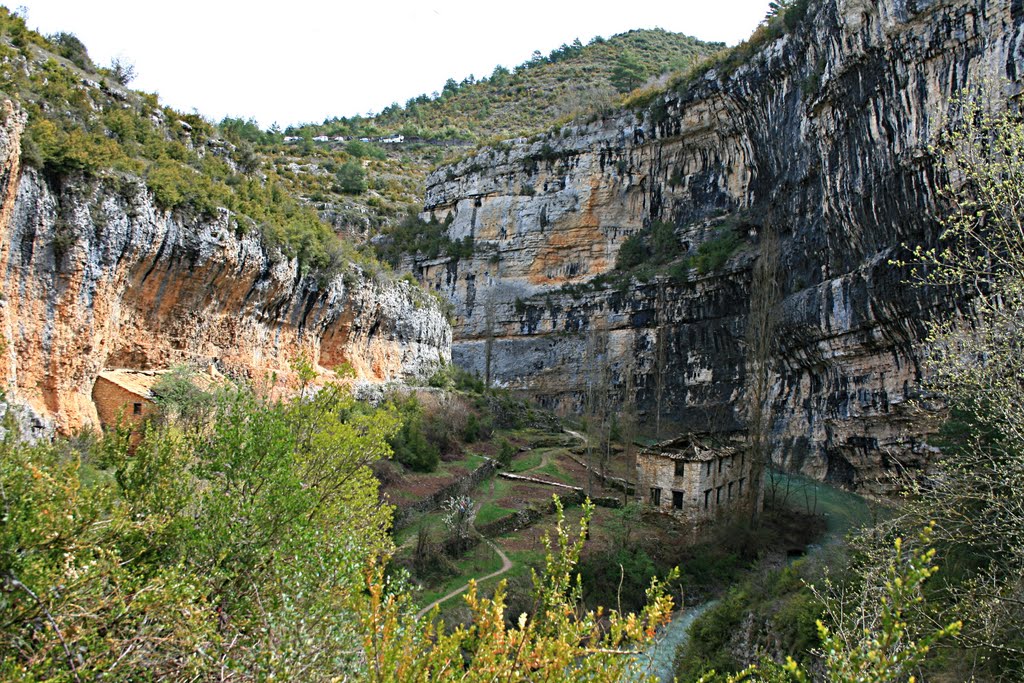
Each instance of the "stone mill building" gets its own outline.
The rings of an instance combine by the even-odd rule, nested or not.
[[[642,503],[691,523],[697,528],[730,512],[749,512],[754,504],[760,504],[759,488],[764,478],[755,476],[745,440],[739,439],[716,439],[710,436],[689,434],[665,441],[640,452],[637,457],[637,493]]]

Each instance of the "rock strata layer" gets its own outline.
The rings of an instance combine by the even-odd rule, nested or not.
[[[425,376],[450,358],[451,329],[435,299],[401,279],[368,276],[353,266],[346,275],[325,279],[302,274],[297,263],[267,249],[253,230],[240,236],[226,210],[214,219],[159,210],[140,179],[112,172],[93,178],[72,177],[49,178],[19,164],[24,114],[7,101],[0,133],[0,334],[3,342],[0,369],[9,399],[26,404],[65,433],[99,422],[90,394],[99,372],[107,368],[159,369],[187,363],[215,365],[229,376],[286,388],[295,379],[290,361],[303,354],[326,377],[343,362],[352,366],[358,377],[372,381]]]
[[[918,401],[923,373],[919,349],[925,321],[955,305],[951,294],[908,285],[909,271],[890,265],[907,244],[934,244],[939,231],[936,192],[946,179],[928,149],[956,97],[965,86],[992,88],[1004,100],[1019,93],[1024,41],[1021,5],[1007,0],[821,0],[795,30],[765,45],[737,69],[718,68],[645,107],[485,150],[435,173],[428,180],[425,214],[450,221],[451,238],[474,237],[473,257],[411,262],[417,275],[456,304],[454,361],[510,387],[529,390],[551,406],[581,410],[590,386],[605,386],[621,405],[636,401],[650,423],[660,402],[664,421],[679,429],[731,429],[746,424],[748,350],[744,340],[750,317],[753,267],[767,229],[779,236],[782,292],[773,350],[772,432],[779,464],[846,485],[884,490],[891,474],[925,465],[932,450],[923,441],[936,423]],[[730,231],[741,243],[720,267],[608,279],[623,241],[659,221],[670,222],[690,253]]]

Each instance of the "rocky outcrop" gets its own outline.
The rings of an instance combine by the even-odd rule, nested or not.
[[[158,210],[140,179],[112,172],[93,178],[72,177],[50,178],[19,166],[19,142],[25,116],[7,101],[0,136],[0,295],[0,333],[4,342],[0,368],[8,397],[30,406],[65,432],[98,422],[90,394],[99,372],[106,368],[162,369],[179,363],[212,363],[231,376],[285,388],[294,377],[289,361],[304,353],[326,377],[334,367],[348,362],[363,379],[382,380],[426,375],[450,357],[451,329],[434,298],[404,280],[366,274],[353,265],[343,277],[319,278],[301,273],[297,263],[265,248],[254,228],[244,233],[226,210],[213,219]]]
[[[651,106],[489,149],[434,173],[428,181],[425,212],[451,221],[450,237],[474,236],[473,258],[412,263],[419,277],[456,303],[454,360],[483,374],[489,345],[491,373],[501,384],[529,390],[550,405],[578,409],[598,367],[608,358],[611,392],[621,401],[634,395],[649,419],[661,395],[663,417],[681,428],[728,428],[744,424],[746,346],[752,270],[767,225],[779,236],[782,291],[771,395],[776,458],[793,469],[853,486],[884,488],[889,474],[925,464],[931,450],[922,442],[935,423],[918,398],[923,373],[917,348],[927,319],[953,306],[951,294],[907,285],[909,273],[890,264],[906,244],[933,243],[938,233],[936,188],[944,182],[939,165],[927,149],[962,87],[986,83],[1004,98],[1018,94],[1024,37],[1020,4],[1009,0],[812,0],[807,17],[794,31],[766,44],[739,68],[714,68],[691,84],[653,100]],[[741,238],[741,245],[720,268],[703,273],[695,269],[617,281],[606,277],[625,238],[658,221],[669,221],[691,253],[726,229]]]

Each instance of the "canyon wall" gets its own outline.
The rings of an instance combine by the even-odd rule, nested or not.
[[[982,87],[1003,101],[1020,93],[1024,8],[1018,0],[812,0],[808,14],[796,29],[762,46],[739,67],[720,66],[640,107],[481,151],[430,176],[424,215],[450,221],[449,237],[475,239],[472,258],[412,261],[409,265],[423,281],[455,302],[457,316],[453,354],[455,362],[483,375],[489,363],[495,382],[531,392],[552,407],[580,410],[590,385],[604,384],[621,406],[635,402],[649,425],[660,403],[663,421],[674,429],[732,429],[745,424],[747,347],[752,274],[767,229],[778,236],[781,295],[772,351],[771,418],[776,460],[787,467],[854,487],[887,490],[895,473],[925,466],[932,450],[923,440],[936,424],[923,392],[919,345],[926,321],[955,307],[955,295],[908,284],[911,273],[890,263],[910,244],[932,244],[939,234],[936,188],[947,182],[929,147],[961,88]],[[624,240],[658,221],[670,222],[690,253],[729,232],[740,246],[719,266],[609,276]]]
[[[111,171],[92,178],[73,176],[50,178],[20,164],[20,138],[25,122],[24,114],[7,100],[0,127],[0,372],[8,400],[30,406],[43,421],[66,433],[99,422],[90,395],[99,372],[107,368],[159,369],[186,363],[215,366],[229,376],[261,385],[286,388],[295,378],[290,361],[304,354],[326,380],[336,366],[349,363],[359,378],[372,381],[425,376],[450,359],[451,328],[433,297],[407,282],[387,275],[370,276],[352,265],[346,274],[325,279],[301,273],[297,262],[265,248],[254,227],[243,234],[226,210],[214,219],[158,210],[141,179]]]

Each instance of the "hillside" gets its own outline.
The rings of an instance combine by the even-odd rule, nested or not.
[[[157,96],[128,90],[116,70],[96,68],[82,44],[68,33],[47,38],[26,29],[21,18],[0,7],[0,87],[4,112],[0,124],[0,173],[3,211],[0,215],[0,283],[4,304],[0,312],[0,342],[7,351],[0,362],[8,398],[32,407],[39,423],[68,432],[99,422],[92,394],[98,376],[108,368],[164,369],[181,363],[214,367],[233,378],[288,386],[296,377],[293,360],[303,356],[326,378],[336,366],[349,365],[361,379],[381,380],[428,375],[449,356],[450,330],[437,300],[337,236],[312,207],[291,195],[285,182],[247,141],[226,135],[202,118],[160,106]]]
[[[451,139],[475,141],[493,138],[508,138],[537,132],[580,115],[613,108],[619,95],[667,73],[685,71],[725,46],[720,43],[707,43],[688,36],[658,29],[634,30],[605,39],[597,37],[585,46],[577,39],[554,50],[547,57],[537,52],[528,60],[510,70],[499,64],[490,75],[476,79],[472,75],[460,82],[449,78],[440,91],[411,98],[403,105],[395,103],[375,116],[329,119],[322,123],[289,128],[285,135],[314,135],[368,137],[397,134],[430,140]],[[615,78],[615,67],[632,57],[637,68],[632,77]]]
[[[576,39],[544,56],[538,53],[512,70],[498,66],[489,77],[448,80],[439,93],[411,98],[404,106],[396,103],[373,117],[330,118],[321,123],[289,127],[279,136],[263,133],[249,122],[225,121],[220,127],[257,145],[292,194],[317,209],[321,217],[352,238],[367,239],[395,229],[407,214],[417,212],[422,204],[425,175],[438,164],[461,156],[478,143],[538,133],[569,121],[611,111],[624,99],[620,91],[647,82],[666,82],[669,72],[685,71],[722,48],[720,43],[705,43],[688,36],[657,30],[634,30],[605,39],[596,38],[585,46]],[[633,65],[634,81],[615,79],[615,69],[625,60]],[[397,265],[394,248],[386,248],[377,252]],[[377,142],[383,139],[393,140],[402,135],[402,142]]]

